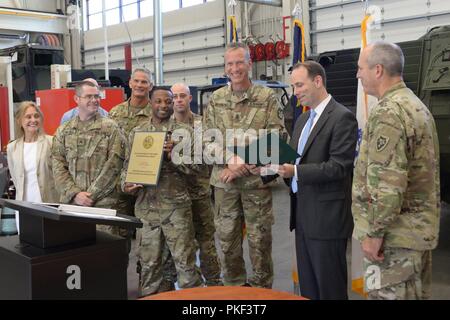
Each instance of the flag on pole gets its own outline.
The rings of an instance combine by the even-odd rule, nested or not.
[[[294,24],[293,31],[294,29],[293,44],[293,59],[292,64],[294,65],[299,62],[304,62],[305,58],[305,46],[304,27],[300,20],[298,19],[294,19]]]
[[[238,36],[237,27],[236,18],[234,15],[230,15],[229,19],[230,23],[230,42],[232,43],[236,43],[239,41]]]
[[[292,65],[294,66],[296,63],[305,61],[306,52],[305,49],[305,38],[304,27],[302,23],[299,19],[294,19],[293,26],[293,56]],[[300,103],[294,95],[293,104],[298,108],[294,108],[294,123],[300,114],[310,109],[304,105],[302,109]]]
[[[300,19],[296,18],[293,22],[293,55],[292,66],[300,62],[304,62],[306,57],[305,44],[305,38],[304,27]],[[300,296],[299,275],[297,266],[296,253],[294,249],[292,264],[292,277],[294,288],[294,293]],[[293,126],[292,129],[294,128],[296,121],[301,114],[309,109],[308,107],[304,106],[302,107],[296,96],[294,95],[292,100],[292,105],[294,112]],[[302,15],[299,6],[297,5],[295,9],[293,14],[298,16]]]
[[[361,80],[358,79],[357,102],[356,114],[358,125],[358,140],[355,161],[358,156],[360,143],[361,143],[362,139],[363,130],[366,124],[371,109],[377,102],[376,98],[368,95],[364,92]],[[363,254],[360,243],[357,239],[352,238],[352,252],[351,267],[352,287],[352,291],[365,296],[364,285]],[[361,23],[361,52],[370,42],[370,31],[368,26],[372,19],[371,14],[366,14]]]
[[[358,79],[357,107],[357,116],[359,131],[361,134],[369,115],[370,108],[376,102],[376,98],[372,96],[365,94],[360,80]],[[366,14],[361,24],[361,50],[365,48],[370,42],[370,33],[367,25],[371,22],[372,18],[371,14]],[[362,135],[358,142],[358,151],[359,149],[359,145],[361,141]]]

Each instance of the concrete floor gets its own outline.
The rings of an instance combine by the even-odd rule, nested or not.
[[[292,279],[293,261],[295,256],[294,239],[294,234],[289,231],[289,200],[288,189],[281,181],[273,188],[275,223],[272,230],[273,238],[273,250],[274,278],[273,289],[287,292],[294,293],[294,284]],[[450,205],[443,203],[441,215],[440,232],[440,236],[438,248],[433,251],[433,282],[432,299],[439,299],[450,300]],[[138,279],[135,271],[136,267],[135,244],[134,242],[128,272],[128,290],[130,299],[136,299],[138,295],[137,289],[138,285]],[[244,252],[248,274],[251,275],[251,270],[248,255],[248,248],[246,242],[244,244]],[[363,298],[349,289],[349,298],[352,300],[359,300]],[[349,245],[347,257],[350,273],[350,266],[351,250]]]

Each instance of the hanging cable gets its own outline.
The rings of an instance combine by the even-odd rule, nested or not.
[[[124,24],[126,30],[129,38],[134,55],[134,56],[139,67],[141,67],[141,64],[134,45],[134,42],[131,36],[128,26],[127,22],[125,20],[124,13],[123,15],[123,10],[120,10],[122,13],[121,19]],[[138,5],[138,3],[135,4]]]

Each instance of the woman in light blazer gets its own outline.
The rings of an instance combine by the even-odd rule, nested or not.
[[[56,191],[51,166],[51,157],[52,136],[46,135],[43,130],[43,115],[41,111],[33,101],[26,101],[21,103],[15,115],[16,127],[16,139],[7,145],[7,155],[8,165],[12,179],[16,189],[16,200],[21,200],[33,202],[58,202],[59,197]]]

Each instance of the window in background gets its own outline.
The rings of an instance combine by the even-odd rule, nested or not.
[[[122,21],[127,21],[134,20],[138,18],[138,4],[135,0],[135,2],[130,4],[124,5],[123,4],[122,11]],[[125,0],[122,0],[124,4]]]
[[[162,3],[162,12],[166,12],[176,10],[180,8],[180,0],[166,0],[160,3]]]
[[[121,19],[120,18],[120,9],[118,8],[114,8],[116,9],[112,9],[105,11],[106,25],[108,26],[120,23]]]
[[[102,10],[102,0],[87,0],[87,2],[88,14],[90,15],[101,12]]]
[[[196,5],[201,4],[202,4],[206,1],[202,0],[182,0],[182,7],[187,7]]]
[[[85,16],[83,16],[83,31],[87,31],[88,30],[88,26],[87,17]]]
[[[134,3],[138,2],[138,0],[122,0],[122,6],[128,5]]]
[[[108,0],[106,1],[105,2],[105,8],[106,10],[111,9],[117,8],[120,7],[120,1],[118,0]],[[92,0],[88,0],[90,1]]]
[[[82,5],[82,11],[83,31],[87,31],[88,30],[87,13],[87,1],[85,0],[83,0]]]
[[[153,14],[153,0],[142,0],[144,1],[140,1],[140,17],[145,17],[152,16]]]
[[[87,8],[86,12],[87,16],[87,24],[85,28],[90,30],[102,27],[103,26],[102,11],[102,0],[87,0],[85,8]],[[105,6],[106,24],[107,26],[115,24],[120,23],[120,0],[109,0],[105,2]]]
[[[105,2],[106,25],[108,26],[126,21],[134,20],[143,17],[153,16],[153,0],[109,0]],[[102,27],[102,0],[84,0],[85,2],[84,9],[85,19],[84,30],[89,30]],[[215,0],[165,0],[161,2],[162,8],[162,12],[174,11],[183,7],[188,7]]]
[[[84,5],[85,11],[85,19],[86,23],[85,28],[88,30],[99,28],[102,26],[102,17],[101,13],[102,9],[102,0],[86,0],[85,7]]]
[[[94,14],[88,16],[88,29],[90,30],[103,27],[102,26],[102,12]]]

